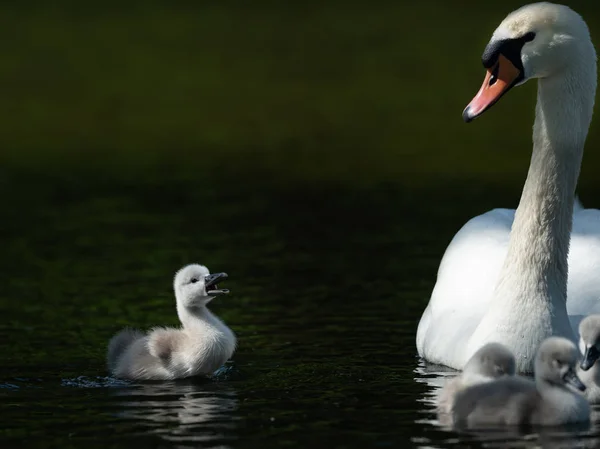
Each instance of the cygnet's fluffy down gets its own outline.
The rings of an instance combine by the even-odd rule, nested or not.
[[[584,396],[571,391],[569,384],[582,391],[586,389],[576,374],[576,368],[579,356],[576,346],[569,340],[559,337],[550,337],[541,344],[535,359],[535,382],[521,376],[508,376],[464,389],[456,395],[453,411],[453,422],[458,427],[479,428],[505,426],[526,426],[536,425],[549,426],[589,422],[590,416],[590,405]]]
[[[444,414],[450,414],[454,403],[454,398],[458,392],[470,386],[491,381],[505,375],[514,376],[516,371],[516,362],[514,356],[510,350],[503,345],[499,343],[492,342],[485,345],[481,348],[470,358],[465,367],[463,372],[451,380],[441,389],[437,399],[437,408],[439,413]]]
[[[108,368],[112,375],[120,378],[142,380],[166,380],[211,374],[225,363],[234,353],[236,346],[236,335],[217,317],[208,310],[207,305],[215,296],[229,292],[217,288],[217,282],[228,277],[225,273],[210,274],[208,269],[203,265],[193,264],[180,269],[175,275],[174,284],[178,315],[182,324],[182,328],[155,328],[146,334],[137,330],[125,329],[114,336],[109,343],[107,357]]]
[[[595,404],[600,402],[600,368],[596,362],[600,356],[600,315],[590,315],[580,322],[579,329],[580,339],[579,346],[583,356],[580,366],[579,376],[586,386],[585,395],[589,402]]]

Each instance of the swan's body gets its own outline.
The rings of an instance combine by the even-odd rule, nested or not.
[[[600,310],[600,210],[582,208],[575,200],[575,192],[585,141],[592,115],[596,86],[596,57],[586,24],[580,16],[567,7],[548,3],[539,3],[526,6],[510,14],[496,30],[483,56],[484,64],[490,69],[481,90],[464,112],[465,120],[469,121],[481,114],[514,85],[520,84],[531,78],[539,78],[531,164],[517,210],[495,209],[472,219],[456,234],[446,251],[439,267],[437,281],[417,331],[417,346],[420,356],[432,362],[461,370],[471,355],[487,342],[496,341],[508,347],[516,355],[518,372],[532,372],[535,351],[546,337],[557,335],[576,341],[575,329],[581,317]]]
[[[535,362],[535,382],[520,376],[504,377],[500,379],[470,387],[458,393],[453,410],[454,425],[470,427],[521,426],[537,425],[552,426],[567,424],[589,422],[590,418],[590,407],[588,402],[583,396],[572,391],[568,384],[580,390],[586,389],[575,373],[578,356],[577,348],[572,342],[560,337],[551,337],[541,344]]]
[[[497,343],[488,343],[479,349],[468,361],[463,372],[449,381],[440,391],[437,400],[437,408],[439,413],[444,414],[450,414],[452,410],[455,398],[458,393],[468,387],[478,384],[488,382],[506,375],[511,376],[515,374],[516,366],[515,360],[513,355],[507,348]]]
[[[586,386],[585,395],[589,402],[593,404],[600,403],[600,363],[596,363],[600,356],[600,315],[590,315],[581,321],[579,328],[580,339],[579,342],[579,347],[583,355],[578,375]]]
[[[232,356],[236,346],[236,335],[218,318],[209,311],[206,305],[216,295],[227,291],[215,289],[215,282],[226,277],[224,273],[210,275],[205,266],[193,264],[185,267],[176,274],[174,284],[178,315],[182,324],[182,328],[156,328],[146,334],[136,330],[126,329],[115,335],[111,340],[108,347],[107,362],[109,370],[115,377],[142,380],[166,380],[211,374],[220,367]]]

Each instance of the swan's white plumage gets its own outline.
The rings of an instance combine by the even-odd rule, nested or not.
[[[551,335],[560,335],[575,340],[578,322],[587,314],[600,312],[600,210],[586,209],[573,197],[585,139],[591,118],[596,86],[596,58],[587,27],[580,16],[565,6],[539,3],[526,6],[510,14],[495,32],[492,39],[518,36],[532,30],[538,31],[536,40],[524,46],[521,57],[527,78],[539,78],[532,162],[519,207],[521,214],[509,261],[509,246],[516,210],[495,209],[469,220],[452,240],[441,261],[435,287],[419,324],[416,343],[419,354],[428,361],[461,369],[472,354],[486,342],[497,341],[504,344],[516,354],[519,371],[531,372],[534,355],[539,343]],[[568,250],[568,277],[561,261]],[[571,212],[573,219],[569,248],[568,229]],[[560,72],[555,78],[549,77],[553,70]]]
[[[457,233],[446,250],[439,268],[437,280],[429,303],[422,316],[417,335],[417,347],[425,354],[434,352],[447,355],[447,360],[461,360],[466,357],[462,343],[472,334],[482,317],[487,312],[498,277],[507,252],[510,233],[515,211],[510,209],[495,209],[469,220]],[[585,316],[600,312],[600,209],[584,209],[574,214],[569,257],[569,276],[567,294],[567,309],[573,329],[577,329],[579,321]],[[424,357],[430,361],[461,369],[462,362],[454,363],[431,357]]]

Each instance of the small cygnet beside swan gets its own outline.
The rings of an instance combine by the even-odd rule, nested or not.
[[[579,346],[583,356],[580,366],[579,377],[586,386],[585,395],[589,402],[595,404],[600,402],[600,371],[599,364],[595,362],[600,358],[600,315],[590,315],[581,321],[579,328],[580,338]]]
[[[515,375],[516,365],[514,356],[506,347],[498,343],[491,342],[485,345],[476,352],[467,363],[463,372],[451,380],[441,389],[437,399],[437,408],[439,413],[450,414],[452,410],[455,396],[465,388],[478,384],[491,381],[505,375],[511,376]]]
[[[596,54],[588,28],[581,16],[566,6],[543,2],[527,5],[509,14],[494,32],[482,56],[482,61],[487,73],[480,90],[463,112],[464,119],[469,122],[487,111],[508,91],[532,79],[537,79],[537,100],[533,130],[533,149],[528,173],[517,210],[495,209],[469,220],[454,237],[443,256],[429,303],[420,320],[416,340],[419,355],[431,362],[462,370],[469,357],[485,344],[494,341],[504,344],[515,354],[518,372],[532,372],[536,350],[544,339],[551,336],[561,336],[576,342],[578,319],[600,311],[600,210],[583,208],[574,198],[585,142],[592,116],[597,82]]]
[[[572,391],[567,385],[571,385],[582,391],[586,389],[577,376],[576,371],[579,355],[577,348],[574,343],[561,337],[550,337],[541,344],[535,359],[535,382],[520,376],[508,376],[489,382],[467,388],[456,395],[453,411],[453,421],[456,426],[474,428],[505,426],[523,426],[538,425],[549,426],[590,422],[590,405],[585,397]]]
[[[137,330],[125,329],[114,336],[109,342],[107,358],[108,369],[114,376],[127,379],[148,380],[165,380],[183,378],[198,375],[209,375],[222,366],[234,353],[236,345],[236,337],[232,330],[208,310],[207,305],[215,296],[228,293],[228,290],[218,289],[216,283],[228,277],[225,273],[210,274],[208,269],[203,265],[193,264],[183,268],[176,273],[174,284],[178,315],[182,324],[182,328],[155,328],[146,334]]]

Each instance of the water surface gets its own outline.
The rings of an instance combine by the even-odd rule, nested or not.
[[[518,190],[493,186],[475,190],[466,185],[452,184],[417,190],[393,183],[362,187],[319,184],[290,185],[266,179],[230,178],[139,183],[88,177],[74,188],[73,178],[22,172],[17,176],[7,176],[3,195],[6,220],[2,235],[1,330],[2,369],[0,388],[3,446],[10,447],[25,439],[31,447],[242,447],[261,447],[266,443],[289,447],[391,447],[408,444],[417,447],[480,447],[503,447],[508,437],[520,448],[539,445],[538,436],[500,435],[458,435],[439,427],[430,401],[433,392],[452,371],[424,365],[417,357],[414,342],[415,328],[433,285],[440,256],[453,233],[465,219],[494,205],[510,206],[518,197]],[[106,376],[103,356],[109,337],[125,324],[141,327],[176,323],[171,284],[174,271],[184,264],[197,261],[230,274],[227,286],[233,293],[214,302],[212,307],[238,334],[240,345],[233,359],[213,378],[151,383],[123,382]],[[590,430],[543,436],[558,447],[589,447],[597,442],[596,423]]]

